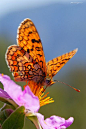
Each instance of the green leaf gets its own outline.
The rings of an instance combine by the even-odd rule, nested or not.
[[[18,108],[4,121],[3,125],[2,123],[2,128],[5,129],[22,129],[24,125],[24,120],[25,116],[24,112],[25,108],[22,106]]]
[[[42,129],[42,128],[38,120],[37,115],[36,117],[33,113],[32,115],[26,117],[29,119],[34,123],[37,129]]]
[[[0,101],[1,101],[10,105],[13,105],[16,109],[18,106],[13,100],[1,97],[0,96]]]
[[[9,115],[14,111],[11,109],[5,109],[4,115],[5,113],[6,118],[10,116]]]
[[[0,124],[1,124],[7,119],[4,113],[5,111],[4,110],[0,112]]]
[[[0,111],[2,111],[6,109],[11,109],[15,110],[15,107],[13,105],[9,105],[5,103],[1,109],[0,107]]]
[[[10,104],[7,98],[0,97],[0,101],[4,102],[5,103]]]
[[[0,123],[2,124],[13,111],[12,109],[6,109],[2,111],[0,111]]]

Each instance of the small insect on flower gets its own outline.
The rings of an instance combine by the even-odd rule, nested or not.
[[[46,87],[50,86],[55,83],[57,82],[53,81],[53,78],[66,63],[74,56],[78,49],[76,49],[53,59],[46,63],[43,49],[42,45],[41,40],[38,33],[36,28],[32,21],[29,19],[25,19],[20,25],[18,28],[17,35],[17,45],[13,45],[8,47],[6,54],[6,60],[9,67],[14,77],[15,81],[28,81],[29,83],[28,85],[31,87],[33,84],[36,88],[34,89],[36,89],[42,86],[46,86]]]

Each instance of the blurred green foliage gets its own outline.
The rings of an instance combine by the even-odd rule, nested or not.
[[[59,80],[62,81],[66,82],[66,83],[71,85],[81,90],[81,92],[79,93],[68,87],[62,84],[58,83],[57,83],[52,86],[48,88],[47,88],[46,92],[49,92],[49,96],[53,98],[55,101],[54,103],[46,105],[40,108],[39,112],[43,114],[45,117],[46,118],[51,116],[52,115],[57,115],[63,117],[67,119],[71,116],[75,117],[74,118],[74,123],[68,128],[71,129],[84,129],[86,128],[86,124],[85,120],[86,116],[86,70],[85,66],[78,66],[79,62],[77,62],[77,64],[71,67],[73,68],[65,70],[65,74],[63,70],[63,72],[62,74],[58,73],[58,75],[54,78],[58,80],[57,76],[58,78],[59,76]],[[5,59],[5,54],[8,46],[12,44],[14,43],[3,36],[1,37],[0,38],[0,73],[3,73],[8,75],[13,79],[12,75],[7,66]],[[34,129],[35,127],[26,117],[25,123],[25,127],[22,129]],[[23,82],[23,84],[19,82],[19,83],[16,84],[20,84],[22,87],[24,84]],[[0,102],[0,107],[4,104]],[[0,82],[0,87],[2,87],[2,85]]]

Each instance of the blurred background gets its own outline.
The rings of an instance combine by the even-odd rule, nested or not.
[[[43,45],[46,61],[48,61],[54,58],[72,50],[76,48],[78,48],[78,52],[76,54],[58,73],[54,78],[55,79],[66,83],[71,85],[76,88],[81,90],[80,94],[67,86],[63,84],[57,83],[47,89],[46,92],[49,92],[49,96],[53,98],[55,101],[54,103],[46,105],[40,108],[39,112],[43,114],[46,118],[51,116],[52,115],[57,115],[63,117],[67,119],[71,116],[75,117],[74,118],[74,123],[67,129],[85,129],[86,127],[86,2],[83,0],[50,0],[23,0],[25,1],[17,0],[14,1],[10,0],[3,0],[5,1],[0,1],[0,73],[3,73],[8,75],[13,79],[12,75],[7,66],[5,59],[5,54],[8,46],[11,45],[16,44],[17,29],[20,23],[26,18],[30,18],[34,23],[39,33]],[[25,122],[25,127],[22,129],[34,129],[35,127],[31,122],[26,119]],[[20,82],[16,84],[20,84],[21,86],[25,85],[20,83]],[[4,104],[0,102],[0,107]],[[0,82],[0,87],[2,87],[2,85]]]

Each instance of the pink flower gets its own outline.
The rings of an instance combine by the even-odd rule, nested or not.
[[[6,98],[8,99],[12,99],[16,104],[20,106],[24,106],[27,112],[26,116],[31,116],[29,115],[36,116],[38,119],[38,121],[34,122],[36,120],[32,120],[36,126],[37,127],[39,126],[35,123],[38,122],[39,122],[40,126],[40,129],[41,129],[41,126],[44,129],[65,129],[70,126],[73,122],[74,121],[73,117],[71,117],[67,120],[65,120],[65,119],[58,116],[51,116],[51,117],[44,120],[44,116],[42,114],[38,113],[37,113],[40,107],[40,103],[39,101],[42,100],[41,103],[42,101],[44,102],[42,97],[42,95],[40,100],[39,99],[39,98],[33,94],[30,88],[28,87],[30,86],[26,86],[23,92],[21,86],[17,85],[14,81],[11,80],[9,76],[0,74],[0,81],[3,85],[4,86],[4,90],[3,91],[0,87],[0,97]]]
[[[68,118],[70,119],[65,120],[64,118],[57,116],[53,115],[55,116],[51,116],[51,117],[44,120],[44,116],[39,113],[36,113],[38,119],[43,129],[65,129],[71,125],[73,123],[74,119],[73,117]]]
[[[1,94],[4,98],[4,96],[7,98],[12,98],[17,105],[22,106],[23,106],[27,109],[31,110],[33,112],[37,112],[39,110],[40,106],[38,97],[33,94],[30,89],[29,86],[26,86],[24,91],[23,92],[21,86],[17,85],[14,81],[11,80],[9,76],[0,74],[0,82],[3,84],[4,88],[4,92],[1,88],[0,91],[0,96]]]

